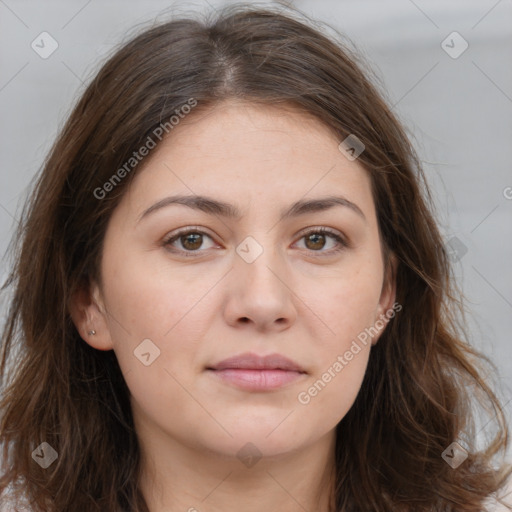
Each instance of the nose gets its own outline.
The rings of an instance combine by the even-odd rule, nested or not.
[[[229,276],[230,281],[227,287],[227,299],[224,314],[228,324],[238,328],[255,329],[259,332],[270,331],[282,331],[293,325],[297,316],[295,304],[297,297],[290,282],[290,275],[283,261],[283,257],[276,252],[266,248],[255,260],[250,263],[237,255]]]

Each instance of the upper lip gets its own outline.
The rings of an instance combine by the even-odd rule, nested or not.
[[[273,354],[262,356],[251,353],[244,353],[242,354],[228,358],[212,366],[210,366],[206,369],[220,370],[231,369],[244,369],[267,370],[277,369],[307,373],[299,364],[280,354]]]

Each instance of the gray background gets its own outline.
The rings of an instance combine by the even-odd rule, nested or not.
[[[456,274],[467,298],[472,344],[489,355],[499,368],[499,394],[506,406],[508,418],[512,418],[512,271],[512,29],[512,0],[427,1],[423,0],[310,0],[294,2],[295,6],[316,18],[330,24],[350,38],[380,78],[395,112],[405,124],[418,151],[434,194],[440,226],[448,246],[452,247]],[[0,252],[4,254],[30,181],[40,167],[49,148],[73,103],[105,58],[123,38],[155,20],[168,19],[171,14],[223,5],[227,2],[111,1],[44,1],[0,0],[0,96],[1,122],[0,155]],[[30,47],[44,30],[58,42],[58,49],[44,60]],[[455,30],[470,46],[459,56],[453,59],[440,44]],[[460,51],[462,41],[451,35],[447,40],[451,53]],[[8,262],[0,261],[0,277],[4,277]]]

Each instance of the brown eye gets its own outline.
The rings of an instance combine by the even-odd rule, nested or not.
[[[202,234],[193,232],[188,234],[179,236],[181,242],[183,247],[188,250],[195,250],[199,249],[203,242],[202,238]]]
[[[325,245],[325,239],[326,237],[322,234],[317,233],[313,233],[311,234],[310,234],[305,237],[306,241],[306,245],[309,249],[316,250],[322,249]]]
[[[333,254],[349,247],[349,245],[342,236],[335,232],[330,230],[331,229],[321,227],[311,230],[303,235],[301,239],[304,239],[306,248],[313,252],[317,252],[320,256]],[[323,250],[326,246],[329,239],[334,240],[338,245],[334,244],[334,247],[327,248],[327,250]]]
[[[188,253],[198,252],[197,253],[205,252],[204,249],[208,249],[212,247],[213,243],[208,247],[204,248],[205,238],[213,241],[209,235],[196,229],[190,229],[186,230],[183,230],[170,236],[163,241],[163,245],[171,251],[180,252],[188,256]],[[179,242],[179,246],[175,245]]]

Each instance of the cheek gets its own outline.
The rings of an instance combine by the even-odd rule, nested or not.
[[[120,365],[126,375],[131,374],[132,380],[141,376],[143,386],[145,382],[162,382],[162,378],[170,378],[167,373],[160,374],[165,368],[172,369],[176,362],[193,357],[195,348],[201,337],[202,324],[197,322],[197,316],[201,309],[201,298],[214,283],[213,275],[203,281],[202,286],[187,286],[177,269],[172,270],[173,275],[169,275],[169,269],[142,261],[142,257],[127,256],[116,265],[117,258],[110,257],[104,261],[104,275],[109,277],[104,281],[104,290],[110,334],[115,352]],[[136,356],[149,353],[146,357],[151,363],[147,366]]]
[[[150,338],[163,339],[173,331],[186,316],[189,311],[198,303],[207,290],[215,284],[215,276],[205,276],[193,279],[191,274],[183,271],[179,266],[171,267],[159,258],[149,257],[147,253],[141,253],[126,251],[122,259],[120,250],[111,242],[110,251],[104,260],[103,269],[104,275],[108,276],[105,281],[105,296],[108,300],[107,309],[112,312],[111,326],[116,333],[122,327],[125,333],[130,332],[132,338],[146,337]]]
[[[299,407],[303,407],[303,414],[321,417],[323,422],[327,425],[333,426],[343,419],[352,406],[359,392],[366,370],[370,347],[361,347],[360,351],[352,356],[349,362],[342,352],[340,360],[333,360],[308,388],[304,389],[302,394],[298,397]]]
[[[298,405],[309,414],[321,416],[326,425],[335,425],[344,417],[353,404],[359,392],[366,370],[371,349],[371,337],[369,333],[372,325],[375,302],[374,295],[364,288],[360,289],[358,294],[352,293],[357,290],[353,287],[352,291],[336,292],[323,300],[331,299],[335,305],[325,303],[324,314],[329,327],[335,333],[322,337],[317,337],[315,369],[307,383],[301,388],[297,398]]]
[[[316,337],[317,365],[308,385],[302,388],[303,395],[298,397],[298,402],[309,411],[318,410],[320,414],[327,414],[332,421],[339,421],[348,411],[356,398],[364,377],[371,348],[371,333],[374,326],[376,309],[380,297],[382,276],[380,267],[362,259],[351,267],[347,266],[337,275],[310,291],[307,305],[323,320],[323,325],[327,326],[326,335]]]
[[[356,337],[367,328],[373,325],[381,293],[382,277],[378,267],[361,265],[352,267],[348,266],[336,275],[327,280],[323,280],[320,285],[316,284],[307,291],[307,302],[313,312],[317,312],[328,328],[331,336],[327,336],[329,351],[336,350],[343,350]]]
[[[109,326],[116,356],[131,396],[132,405],[143,415],[165,425],[172,425],[176,432],[188,431],[186,421],[192,421],[200,424],[204,419],[204,411],[191,400],[187,391],[190,387],[190,376],[204,327],[198,319],[205,316],[204,308],[207,301],[201,300],[208,288],[213,286],[214,280],[207,279],[202,287],[187,287],[179,275],[169,275],[169,271],[127,259],[115,269],[110,268],[109,281],[105,283],[105,295],[109,301],[107,307],[111,312]],[[176,418],[175,410],[187,411],[187,417],[182,420]]]

